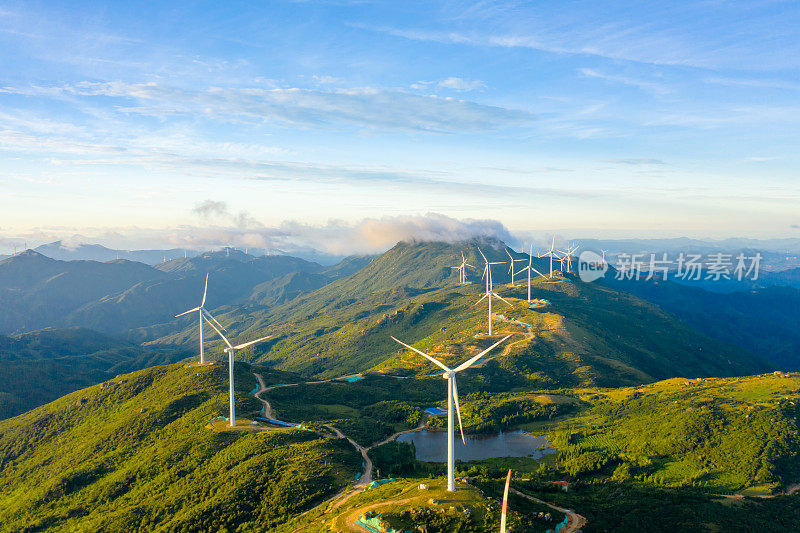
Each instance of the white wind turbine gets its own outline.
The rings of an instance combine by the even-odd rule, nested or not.
[[[467,263],[464,256],[463,251],[461,252],[462,260],[460,265],[456,267],[449,267],[457,270],[459,275],[459,284],[467,284],[466,278],[466,274],[465,267],[469,266],[474,269],[475,267]]]
[[[550,257],[550,266],[549,277],[552,278],[553,276],[553,259],[561,259],[556,252],[557,252],[554,247],[555,234],[554,233],[552,239],[550,248],[542,254],[538,256],[539,258],[546,257]]]
[[[455,491],[454,464],[454,432],[453,405],[455,404],[456,411],[458,418],[462,442],[465,444],[456,381],[456,373],[468,368],[490,351],[509,338],[512,335],[508,335],[488,348],[461,364],[451,369],[439,361],[419,350],[402,342],[394,337],[391,338],[405,347],[421,355],[445,371],[441,376],[447,380],[448,421],[447,430],[447,491]]]
[[[205,364],[204,348],[203,317],[203,313],[205,310],[204,306],[206,299],[208,284],[208,279],[209,275],[207,272],[205,283],[204,292],[200,306],[194,308],[175,316],[179,317],[195,311],[199,312],[200,359],[200,364]],[[222,327],[217,321],[217,326],[226,331],[224,327]]]
[[[509,272],[511,276],[511,283],[510,283],[513,287],[514,283],[515,274],[514,267],[514,263],[517,262],[524,262],[524,259],[514,259],[511,255],[508,249],[505,249],[506,252],[509,257],[510,261],[509,260],[510,265]]]
[[[234,388],[234,357],[235,351],[268,339],[269,336],[261,338],[234,346],[229,341],[223,334],[214,324],[217,320],[207,311],[203,310],[203,315],[228,346],[225,350],[228,354],[229,372],[229,411],[230,427],[236,427]]]
[[[532,266],[532,260],[533,256],[532,243],[531,245],[529,256],[529,264],[518,273],[521,273],[527,271],[528,284],[527,285],[527,300],[530,305],[531,299],[531,276],[532,272],[534,272],[546,280],[548,278]]]
[[[567,272],[571,272],[572,264],[572,260],[575,256],[573,254],[579,247],[573,244],[567,247],[566,251],[559,251],[563,254],[563,258],[567,263]]]
[[[493,286],[491,269],[491,265],[500,264],[505,264],[505,262],[490,262],[478,247],[479,252],[483,258],[485,262],[484,276],[486,277],[486,293],[473,305],[478,305],[483,299],[488,297],[488,335],[492,335],[492,297],[495,297],[509,305],[512,305],[506,300],[493,291]]]

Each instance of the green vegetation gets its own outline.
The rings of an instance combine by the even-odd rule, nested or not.
[[[59,329],[49,328],[11,337],[0,336],[0,419],[11,417],[53,400],[66,394],[111,378],[117,374],[159,364],[174,362],[186,356],[184,352],[167,348],[147,349],[83,328],[73,328]]]
[[[777,487],[800,481],[800,440],[798,436],[800,408],[800,378],[767,375],[748,378],[691,380],[673,379],[633,389],[581,392],[583,399],[592,403],[592,407],[579,416],[560,423],[549,432],[559,453],[560,467],[573,478],[585,480],[610,477],[620,481],[634,480],[654,485],[700,487],[727,492],[754,486]]]
[[[212,431],[206,426],[213,417],[227,413],[227,370],[223,365],[203,366],[174,365],[139,371],[69,395],[13,419],[0,422],[0,521],[6,531],[78,530],[91,531],[261,531],[269,529],[343,488],[360,466],[361,459],[344,439],[327,439],[306,431]],[[261,407],[247,392],[256,384],[248,366],[237,364],[237,403],[242,415]]]

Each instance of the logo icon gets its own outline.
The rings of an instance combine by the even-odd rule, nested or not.
[[[584,282],[593,282],[603,277],[606,273],[608,269],[608,264],[603,260],[602,256],[592,251],[585,250],[580,254],[578,262],[578,272],[580,279]]]

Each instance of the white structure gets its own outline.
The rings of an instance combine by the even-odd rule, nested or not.
[[[224,349],[228,353],[229,371],[229,409],[230,427],[236,427],[234,388],[234,357],[235,351],[268,339],[269,336],[261,338],[234,346],[229,341],[223,334],[214,324],[217,320],[207,311],[203,310],[203,316],[205,316],[208,322],[220,336],[229,348]]]
[[[552,278],[553,276],[553,258],[560,260],[562,259],[558,254],[554,247],[555,233],[553,236],[550,248],[542,254],[538,256],[539,258],[544,257],[550,257],[550,266],[549,277]]]
[[[527,300],[530,305],[531,299],[531,273],[534,272],[546,280],[548,278],[533,267],[532,266],[533,250],[531,245],[529,257],[529,263],[525,268],[520,271],[520,273],[527,271],[527,282],[528,280],[527,289]]]
[[[475,267],[467,263],[464,256],[463,251],[461,252],[462,260],[460,265],[456,267],[449,267],[457,270],[459,275],[459,284],[463,285],[467,283],[466,279],[466,275],[465,268],[468,266],[474,269]]]
[[[514,263],[517,262],[524,262],[524,259],[514,259],[511,255],[507,248],[506,252],[509,257],[510,261],[509,262],[510,264],[509,273],[511,277],[511,281],[510,283],[513,287],[514,283],[515,273],[514,267]]]
[[[511,304],[493,291],[493,285],[491,269],[491,265],[504,264],[504,262],[490,262],[478,247],[479,252],[485,261],[485,266],[483,276],[486,276],[486,293],[473,305],[478,305],[483,299],[488,297],[488,335],[492,335],[492,297],[495,297],[509,305]]]
[[[567,247],[566,251],[560,251],[563,255],[561,259],[567,262],[567,266],[566,272],[571,272],[572,264],[572,260],[575,256],[574,257],[574,252],[580,247],[573,244]]]
[[[179,317],[195,311],[199,312],[200,360],[200,364],[205,364],[204,349],[203,315],[205,310],[204,306],[206,299],[209,273],[206,274],[204,292],[200,306],[194,308],[175,316]],[[227,331],[226,329],[217,322],[217,326],[223,330]],[[215,322],[216,320],[211,317]]]
[[[512,335],[508,335],[488,348],[463,363],[452,369],[435,359],[419,350],[404,343],[393,337],[390,337],[400,344],[413,351],[421,355],[445,371],[441,376],[447,380],[448,421],[447,430],[447,490],[451,492],[455,490],[454,464],[454,432],[453,405],[455,405],[458,418],[462,441],[465,444],[458,397],[456,381],[455,377],[457,373],[470,367],[482,357],[490,351],[509,338]]]

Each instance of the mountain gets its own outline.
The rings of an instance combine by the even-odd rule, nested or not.
[[[30,250],[0,262],[0,332],[10,333],[33,330],[51,326],[60,327],[78,326],[125,337],[138,342],[150,339],[148,331],[157,331],[162,335],[179,328],[187,322],[174,321],[175,315],[198,304],[202,294],[205,275],[211,274],[207,306],[211,309],[226,305],[243,304],[261,308],[287,301],[304,292],[316,289],[336,278],[355,271],[364,260],[352,258],[339,265],[327,268],[315,263],[285,255],[254,257],[233,249],[220,252],[210,252],[187,258],[181,257],[153,267],[144,264],[121,259],[102,263],[95,261],[59,261]]]
[[[82,328],[72,328],[62,329],[49,328],[11,337],[0,336],[0,419],[11,417],[76,390],[107,380],[118,373],[179,360],[188,354],[180,350],[148,349],[93,331]]]
[[[682,321],[713,338],[743,347],[776,367],[786,370],[800,370],[800,332],[796,326],[800,319],[800,289],[783,286],[776,286],[726,293],[711,292],[699,288],[662,280],[617,280],[608,275],[602,283],[608,286],[634,294],[653,303],[678,316]]]
[[[468,277],[477,282],[464,286],[451,285],[458,278],[451,267],[460,263],[462,249],[469,263],[477,266],[475,243],[400,243],[355,274],[269,309],[232,308],[217,317],[233,332],[244,337],[270,335],[274,338],[240,357],[311,376],[326,377],[368,370],[430,372],[429,365],[413,357],[404,357],[390,334],[444,356],[461,358],[491,344],[489,339],[475,337],[486,329],[486,302],[473,306],[485,290],[476,272]],[[499,333],[514,333],[513,347],[486,365],[487,376],[481,379],[495,387],[536,386],[552,388],[570,386],[614,386],[643,383],[676,376],[740,375],[766,370],[768,365],[742,349],[706,337],[654,305],[628,294],[571,278],[559,283],[534,280],[533,297],[548,299],[550,304],[540,310],[528,309],[523,283],[514,288],[505,286],[508,276],[500,264],[494,275],[496,290],[513,305],[498,303],[494,310],[504,316],[495,318]],[[157,345],[182,345],[196,341],[196,328],[190,325],[186,330],[154,341]],[[481,243],[481,248],[490,260],[509,258],[502,243]],[[537,260],[538,269],[545,269],[544,260]]]
[[[165,274],[145,264],[123,260],[102,263],[94,261],[59,261],[50,259],[30,249],[13,257],[0,261],[0,332],[23,331],[64,324],[64,316],[86,304],[110,294],[126,289],[138,283],[165,278]]]
[[[180,249],[152,250],[126,250],[112,249],[96,244],[88,244],[66,245],[61,240],[38,246],[33,251],[54,259],[66,261],[85,260],[104,262],[120,259],[145,263],[150,265],[154,265],[186,255],[193,256],[199,252]]]
[[[325,438],[310,431],[215,431],[208,422],[227,411],[227,369],[222,365],[194,367],[181,364],[155,367],[111,379],[103,384],[78,391],[10,420],[0,421],[0,521],[5,531],[79,530],[84,531],[267,531],[343,489],[361,466],[361,457],[345,439]],[[257,384],[249,366],[236,364],[237,401],[240,413],[255,412],[261,405],[246,393]]]

